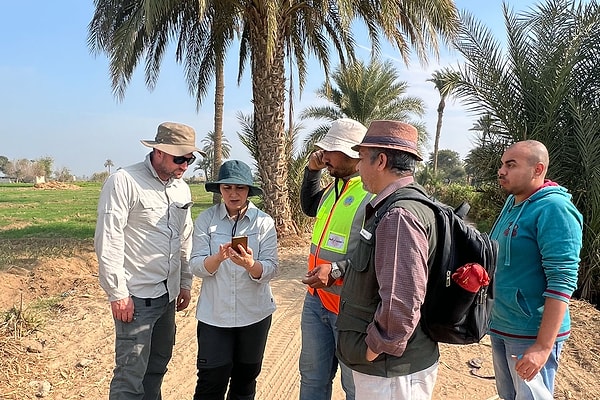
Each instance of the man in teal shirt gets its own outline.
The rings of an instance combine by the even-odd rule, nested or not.
[[[506,400],[552,399],[554,380],[563,343],[570,333],[569,299],[576,288],[580,249],[582,245],[582,217],[571,201],[571,196],[566,189],[545,178],[549,163],[548,151],[542,143],[531,140],[514,143],[504,153],[498,173],[499,184],[509,195],[491,233],[491,238],[499,242],[498,262],[495,277],[495,300],[491,316],[490,331],[497,388],[499,396]]]

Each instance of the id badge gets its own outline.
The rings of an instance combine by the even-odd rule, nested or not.
[[[327,240],[327,247],[338,250],[343,251],[345,247],[345,243],[346,239],[344,236],[340,235],[330,232],[329,236]]]

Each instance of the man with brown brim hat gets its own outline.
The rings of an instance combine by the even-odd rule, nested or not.
[[[100,193],[97,222],[94,243],[99,265],[99,283],[108,295],[116,330],[115,359],[116,365],[110,387],[109,399],[161,398],[161,384],[172,354],[175,337],[175,312],[185,309],[189,305],[192,280],[189,264],[189,258],[192,246],[191,191],[182,176],[195,159],[194,152],[205,155],[195,144],[195,130],[181,123],[166,122],[159,125],[155,139],[141,141],[145,146],[153,148],[144,161],[118,170],[108,177]]]
[[[438,344],[425,335],[420,326],[420,308],[424,300],[427,283],[428,263],[435,253],[436,241],[435,216],[430,208],[416,201],[404,200],[386,202],[391,195],[417,187],[422,190],[414,181],[414,172],[417,161],[421,161],[417,146],[418,132],[412,125],[398,121],[372,121],[361,143],[353,147],[359,154],[358,170],[365,188],[376,195],[366,207],[364,226],[360,233],[362,239],[352,256],[350,267],[346,269],[341,295],[341,307],[337,322],[338,336],[338,358],[352,369],[357,398],[377,400],[384,399],[430,399],[437,374],[439,354]]]
[[[332,383],[337,370],[338,361],[335,355],[337,335],[335,323],[339,309],[339,297],[344,273],[350,254],[360,240],[359,232],[364,218],[364,208],[372,196],[363,189],[361,179],[357,172],[358,153],[351,147],[360,143],[368,129],[359,122],[348,118],[335,120],[325,136],[315,144],[316,150],[311,155],[305,171],[301,189],[301,205],[305,214],[316,218],[313,229],[307,274],[303,281],[307,286],[301,319],[302,345],[299,363],[300,377],[300,400],[331,400]],[[342,386],[346,394],[346,400],[354,400],[354,386],[352,380],[352,372],[347,366],[340,364]],[[320,182],[324,168],[335,181],[323,187]]]
[[[195,145],[195,130],[189,126],[183,124],[171,122],[164,122],[158,126],[158,128],[155,140],[140,140],[143,145],[154,149],[151,154],[151,159],[152,165],[161,180],[166,181],[172,178],[181,178],[187,169],[188,166],[194,163],[196,158],[192,153],[197,152],[204,157],[206,154]]]

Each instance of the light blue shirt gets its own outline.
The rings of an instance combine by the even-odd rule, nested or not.
[[[228,259],[222,262],[214,273],[210,274],[204,267],[205,258],[218,252],[220,245],[231,241],[234,220],[229,217],[224,204],[215,205],[201,213],[197,218],[194,225],[193,244],[190,265],[193,275],[203,278],[195,316],[200,322],[219,327],[235,327],[246,326],[260,321],[274,312],[276,308],[269,283],[278,273],[277,238],[274,222],[271,217],[257,208],[253,203],[249,202],[248,209],[238,222],[235,236],[248,236],[248,245],[253,251],[254,259],[262,264],[263,272],[259,279],[255,279],[242,267]]]

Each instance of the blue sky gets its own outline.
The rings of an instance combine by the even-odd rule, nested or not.
[[[104,162],[110,158],[118,168],[142,160],[148,150],[138,140],[154,138],[158,124],[165,121],[184,122],[196,128],[198,145],[212,127],[213,103],[211,90],[197,113],[194,97],[187,90],[181,66],[175,63],[172,48],[165,56],[156,88],[151,93],[145,86],[143,64],[138,67],[122,102],[112,95],[106,56],[91,54],[87,45],[87,28],[94,11],[93,1],[60,0],[55,2],[36,2],[34,7],[28,2],[4,2],[0,16],[0,105],[2,119],[0,126],[0,154],[12,159],[35,159],[48,156],[54,159],[54,170],[67,168],[75,175],[81,177],[104,171]],[[407,68],[391,47],[384,46],[382,56],[391,60],[401,72],[401,79],[409,83],[408,95],[421,97],[427,105],[425,121],[429,134],[434,135],[439,97],[432,84],[426,81],[436,69],[459,62],[459,55],[445,51],[440,60],[423,67],[416,61]],[[238,111],[252,113],[249,66],[241,85],[237,86],[237,61],[235,50],[228,59],[226,75],[224,133],[233,146],[232,157],[251,163],[250,158],[244,147],[238,143],[236,131],[240,129],[235,116]],[[440,147],[458,151],[463,157],[470,150],[473,137],[469,130],[475,120],[458,101],[449,100],[446,109]],[[456,0],[457,8],[467,10],[493,31],[498,39],[504,39],[502,0]],[[323,72],[316,65],[311,71],[300,99],[296,99],[295,109],[299,112],[307,106],[322,101],[315,98],[314,92],[323,82]],[[525,10],[538,3],[531,0],[508,1],[516,11]],[[368,50],[359,50],[359,56],[368,61]],[[369,43],[358,43],[366,48]]]

